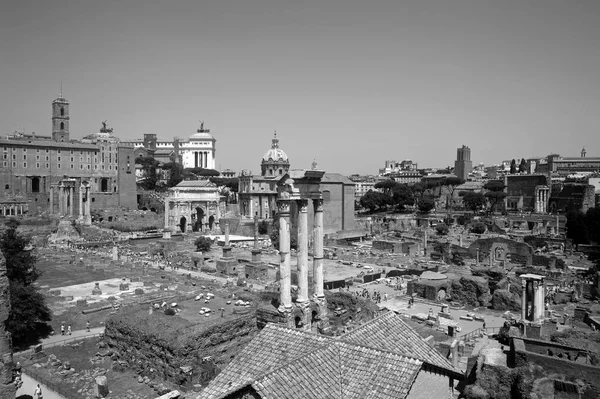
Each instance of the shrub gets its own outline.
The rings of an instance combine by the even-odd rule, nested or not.
[[[476,223],[474,223],[471,227],[471,232],[477,234],[481,234],[485,233],[486,229],[487,229],[484,223],[478,222]]]
[[[449,229],[447,225],[445,223],[441,223],[436,225],[436,231],[438,235],[445,235],[447,234]]]
[[[262,235],[268,233],[268,229],[269,225],[266,220],[263,220],[259,223],[258,228],[258,233]]]
[[[171,308],[168,308],[164,310],[164,314],[168,316],[172,316],[176,314],[175,310]]]
[[[196,247],[196,250],[200,252],[206,252],[210,251],[212,245],[212,241],[206,237],[202,236],[201,236],[196,239],[195,243]]]

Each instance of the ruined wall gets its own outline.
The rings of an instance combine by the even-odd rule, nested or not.
[[[480,261],[485,262],[486,259],[489,259],[490,251],[494,248],[500,245],[504,248],[507,248],[507,254],[510,254],[510,259],[512,263],[518,263],[531,266],[533,254],[533,247],[526,243],[499,237],[494,238],[490,238],[478,239],[469,246],[469,252],[473,258],[476,258],[478,250],[480,254]]]
[[[182,386],[190,387],[198,383],[205,383],[212,378],[229,363],[232,358],[253,338],[257,331],[255,311],[249,314],[191,333],[187,327],[182,328],[180,336],[186,335],[185,339],[172,338],[168,339],[161,335],[161,331],[153,331],[137,321],[136,317],[131,317],[129,321],[122,319],[110,319],[106,324],[105,339],[109,346],[118,353],[119,360],[127,362],[129,366],[141,375],[150,377],[155,376],[162,378]],[[164,316],[169,317],[175,322],[174,316]],[[205,361],[206,357],[212,357]]]
[[[4,257],[0,251],[0,399],[13,399],[15,395],[14,385],[12,383],[13,360],[12,355],[11,341],[9,335],[6,331],[5,326],[5,322],[8,317],[10,309],[10,305],[9,282],[7,276],[6,262]]]
[[[567,379],[572,380],[580,379],[591,385],[600,394],[600,380],[598,377],[600,374],[600,367],[596,367],[591,365],[542,354],[530,351],[535,350],[539,352],[542,346],[545,351],[554,349],[556,352],[565,351],[577,351],[576,348],[571,348],[547,342],[525,339],[515,339],[511,340],[511,349],[510,353],[511,359],[516,368],[532,364],[536,364],[544,368],[545,373],[550,374],[556,373],[564,375]]]

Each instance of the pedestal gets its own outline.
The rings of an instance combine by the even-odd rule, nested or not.
[[[325,296],[318,296],[314,295],[312,299],[312,306],[316,312],[314,319],[314,323],[311,327],[316,327],[320,333],[325,334],[329,332],[331,328],[329,324],[329,320],[327,310],[327,302]]]
[[[231,252],[232,248],[228,245],[223,247],[223,254],[222,258],[216,261],[216,268],[218,273],[229,275],[233,275],[237,276],[242,269],[241,268],[239,263],[233,256]]]

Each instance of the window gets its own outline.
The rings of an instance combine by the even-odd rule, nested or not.
[[[40,156],[38,154],[36,157],[37,162],[38,161],[40,160]]]
[[[74,157],[71,157],[70,160],[70,162],[74,162]]]
[[[57,168],[60,169],[61,168],[61,164],[57,164]]]
[[[45,152],[48,153],[49,151],[49,149],[45,149]]]
[[[36,163],[36,168],[40,169],[38,168],[40,168],[40,163]]]
[[[16,162],[12,162],[12,167],[16,167]]]
[[[45,158],[45,161],[49,161],[49,157],[47,155]]]
[[[27,168],[27,164],[25,161],[23,164],[24,169],[25,168]]]
[[[59,155],[61,152],[61,150],[59,148],[57,152],[58,152]]]
[[[61,161],[61,157],[59,155],[58,159],[59,163]]]
[[[72,164],[70,164],[70,168],[73,169],[74,169],[74,165]]]
[[[83,165],[80,165],[80,169],[83,170]]]
[[[108,179],[106,178],[102,178],[101,181],[101,192],[108,192]]]
[[[61,122],[60,125],[60,130],[64,130],[64,122]]]
[[[325,202],[329,202],[330,200],[330,191],[326,190],[322,192],[323,200]]]
[[[46,163],[46,168],[49,168],[49,163]]]
[[[8,190],[10,188],[9,184],[5,184],[5,190]]]
[[[13,154],[12,159],[15,160],[16,158],[16,154]]]
[[[41,151],[38,149],[36,149],[36,153],[39,153]]]
[[[3,157],[3,159],[6,159],[4,160],[8,159],[8,155],[6,154],[4,154]]]
[[[3,167],[8,167],[8,162],[4,161],[3,163]]]
[[[27,152],[27,149],[25,148],[23,148],[23,152]]]
[[[74,152],[73,151],[72,149],[70,152],[70,153],[72,156]]]
[[[80,151],[80,155],[83,155],[83,151]]]
[[[23,155],[23,159],[26,160],[27,158],[27,156],[25,155]]]
[[[61,116],[64,116],[65,112],[63,107],[61,107],[60,112]]]

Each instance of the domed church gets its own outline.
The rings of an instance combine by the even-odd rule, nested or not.
[[[272,141],[271,148],[264,155],[261,164],[261,174],[266,177],[277,176],[282,176],[289,171],[290,165],[289,159],[287,155],[283,150],[279,148],[279,140],[275,131]]]

